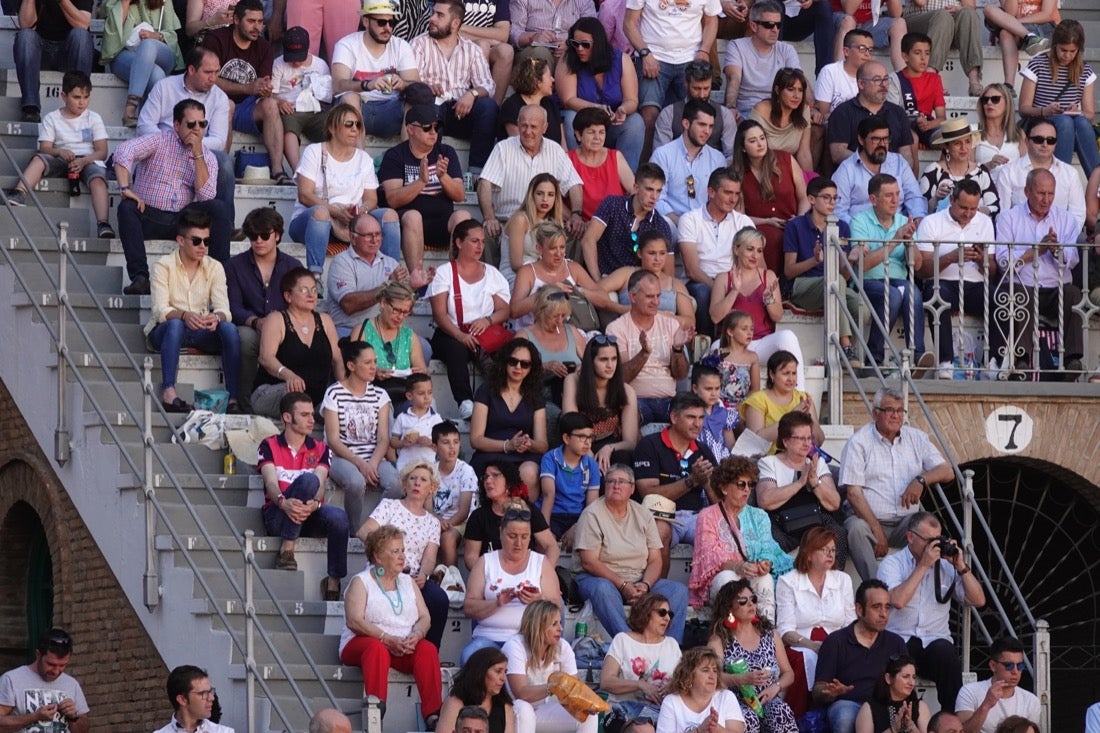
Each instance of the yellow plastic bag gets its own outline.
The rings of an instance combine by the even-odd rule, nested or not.
[[[548,678],[548,688],[550,693],[557,697],[564,709],[580,722],[585,722],[590,714],[596,714],[610,712],[610,705],[578,678],[564,672],[554,671]]]

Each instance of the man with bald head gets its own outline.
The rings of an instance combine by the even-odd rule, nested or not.
[[[991,358],[997,358],[1006,378],[1024,379],[1021,369],[1040,368],[1041,364],[1032,364],[1034,324],[1032,317],[1032,298],[1037,297],[1039,315],[1050,323],[1061,324],[1067,382],[1076,379],[1080,370],[1083,352],[1081,315],[1073,308],[1081,299],[1081,290],[1072,281],[1072,271],[1080,261],[1075,245],[1081,226],[1071,213],[1055,204],[1057,183],[1054,174],[1049,170],[1038,168],[1028,172],[1024,189],[1025,201],[1002,212],[996,223],[997,244],[995,251],[997,266],[1005,275],[999,286],[1001,292],[1010,289],[1014,295],[1013,307],[1024,311],[1029,317],[1014,321],[1015,341],[1008,345],[1009,353],[1002,356],[1001,350],[1006,344],[1009,320],[999,307],[995,312],[999,328],[991,328]],[[1042,243],[1037,249],[1032,243]]]
[[[860,122],[873,114],[887,121],[890,132],[889,151],[900,154],[916,172],[916,151],[912,143],[912,133],[904,110],[898,105],[887,101],[890,75],[885,66],[877,61],[866,61],[857,70],[858,95],[842,102],[833,109],[828,119],[827,134],[830,155],[833,163],[838,165],[857,150],[857,130]]]
[[[308,733],[351,733],[352,727],[349,719],[342,713],[335,709],[329,708],[320,710],[311,718],[308,728]]]
[[[561,146],[546,141],[544,137],[548,124],[545,110],[540,105],[527,105],[521,108],[518,117],[519,133],[496,144],[483,168],[477,189],[478,201],[487,237],[498,238],[502,231],[502,224],[522,206],[530,180],[538,173],[548,172],[558,180],[563,198],[567,196],[571,212],[566,223],[571,237],[578,238],[584,233],[584,224],[581,215],[583,189],[579,175]],[[507,250],[503,248],[500,254],[500,269],[510,283],[514,282],[514,272],[522,263],[511,263]]]

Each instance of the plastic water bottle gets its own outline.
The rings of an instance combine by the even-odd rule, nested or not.
[[[744,701],[761,719],[764,718],[764,709],[758,698],[755,686],[751,684],[745,684],[740,686],[739,690]],[[725,667],[725,671],[730,674],[745,674],[751,670],[744,659],[738,659],[728,663]]]
[[[956,356],[953,363],[953,380],[957,381],[966,379],[966,375],[964,366],[964,362],[962,358],[958,356]]]
[[[968,352],[965,359],[964,366],[964,376],[965,380],[972,381],[976,380],[977,376],[975,356],[973,352]]]

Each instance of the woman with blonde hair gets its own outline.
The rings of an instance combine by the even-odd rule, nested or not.
[[[527,606],[522,615],[519,633],[507,640],[502,649],[508,660],[507,675],[508,688],[514,700],[518,731],[529,731],[535,733],[595,733],[598,726],[597,715],[589,715],[585,722],[579,723],[550,692],[548,682],[549,675],[556,671],[577,676],[577,666],[572,648],[562,637],[561,608],[547,600],[538,600]]]
[[[366,319],[352,330],[350,341],[364,341],[373,347],[377,356],[377,370],[374,382],[389,393],[392,402],[397,406],[405,402],[406,378],[412,373],[427,373],[427,359],[421,339],[406,323],[406,318],[411,314],[417,298],[416,292],[406,283],[389,281],[383,285],[379,294],[379,311],[374,317]]]
[[[978,99],[977,112],[980,138],[974,150],[975,163],[982,164],[992,170],[1021,156],[1025,152],[1024,138],[1016,121],[1015,94],[1014,90],[1006,84],[994,83],[987,85]]]
[[[541,172],[532,177],[520,208],[506,221],[500,243],[501,251],[500,270],[512,285],[515,280],[515,274],[523,265],[536,261],[538,256],[533,228],[541,221],[553,222],[564,228],[564,205],[559,181],[551,173]]]
[[[559,406],[562,401],[563,379],[575,370],[583,356],[586,340],[585,335],[576,327],[567,322],[572,314],[572,306],[567,294],[558,286],[549,285],[540,289],[536,296],[533,312],[535,318],[529,326],[518,332],[517,336],[529,339],[537,349],[542,360],[544,381],[550,392],[550,400]]]
[[[534,320],[535,295],[543,288],[550,285],[556,286],[568,295],[579,294],[592,305],[602,309],[612,307],[612,302],[606,292],[602,290],[581,264],[567,257],[567,233],[559,222],[544,218],[533,226],[528,234],[534,238],[538,259],[517,269],[513,289],[510,310],[514,326],[519,329],[531,324]],[[581,328],[590,328],[586,324]]]

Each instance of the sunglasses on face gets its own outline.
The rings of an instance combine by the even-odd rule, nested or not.
[[[382,27],[394,27],[396,23],[396,19],[393,18],[389,19],[384,19],[372,17],[371,16],[370,20]]]
[[[609,344],[613,345],[617,345],[617,338],[613,335],[607,335],[600,333],[592,337],[593,341],[601,346]]]
[[[266,240],[271,237],[274,232],[272,230],[267,232],[257,232],[247,236],[250,241]]]
[[[1053,136],[1046,136],[1035,135],[1029,136],[1029,140],[1036,145],[1045,144],[1051,146],[1055,145],[1057,141],[1057,138]]]
[[[361,121],[354,119],[347,119],[342,122],[343,127],[345,128],[352,129],[350,128],[362,129],[363,125]]]
[[[998,660],[996,663],[1004,667],[1008,671],[1024,671],[1025,667],[1025,662],[1004,662]]]
[[[433,123],[411,123],[411,125],[420,129],[425,132],[438,132],[441,128],[441,123],[437,121]]]
[[[737,480],[733,482],[733,486],[737,488],[744,489],[748,489],[752,488],[753,484],[751,481],[745,480]]]
[[[656,614],[663,618],[669,618],[671,621],[675,616],[675,612],[670,609],[664,608],[659,608],[654,610]]]
[[[979,103],[983,105],[992,103],[993,104],[1000,104],[1004,96],[1000,95],[984,95],[979,97]]]
[[[782,23],[777,21],[756,21],[757,25],[768,30],[773,30],[777,29],[781,27]]]
[[[199,247],[209,247],[211,239],[211,237],[205,237],[191,236],[186,238],[192,246]]]
[[[582,48],[586,50],[592,48],[594,42],[590,41],[584,41],[571,38],[567,40],[567,44],[571,47],[575,49]]]
[[[525,369],[530,369],[533,363],[529,360],[524,360],[514,357],[508,357],[506,362],[509,367]]]
[[[202,120],[190,120],[185,123],[188,129],[194,129],[197,127],[201,129],[206,129],[208,125],[208,121],[204,119]]]
[[[737,597],[735,600],[739,606],[745,606],[751,603],[754,605],[756,605],[758,601],[757,595],[753,594],[754,595],[743,597]]]

